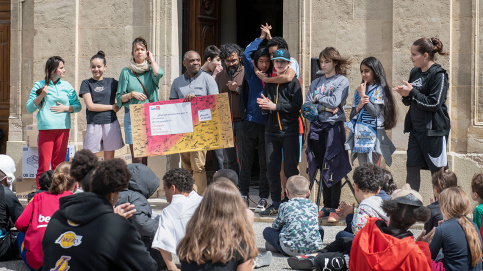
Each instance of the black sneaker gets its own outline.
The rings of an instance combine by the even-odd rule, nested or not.
[[[259,213],[260,216],[275,216],[279,213],[278,212],[279,207],[277,205],[277,207],[273,205],[271,205],[264,211]]]
[[[302,255],[288,258],[287,261],[289,265],[292,269],[303,270],[311,270],[315,269],[315,265],[314,263],[315,257],[319,254],[315,253],[314,254]]]
[[[249,198],[246,196],[242,196],[242,199],[245,203],[247,207],[248,209],[249,207]]]
[[[268,205],[268,203],[266,199],[265,198],[261,198],[258,203],[256,208],[255,209],[254,213],[259,213],[265,211]]]

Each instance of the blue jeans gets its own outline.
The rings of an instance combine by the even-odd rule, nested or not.
[[[290,256],[285,253],[281,247],[280,242],[280,236],[281,230],[276,230],[270,227],[266,227],[263,232],[263,236],[266,241],[267,242],[276,248],[279,252],[285,256]],[[322,242],[324,237],[324,232],[323,228],[319,225],[319,232],[321,236]]]

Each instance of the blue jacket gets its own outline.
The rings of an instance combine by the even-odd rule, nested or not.
[[[306,153],[307,157],[307,164],[308,164],[306,172],[309,174],[311,183],[313,182],[317,164],[312,151],[311,139],[318,139],[319,134],[324,130],[328,133],[326,145],[325,157],[323,161],[324,169],[321,169],[321,177],[328,187],[330,187],[339,181],[352,170],[349,159],[348,152],[344,149],[345,132],[343,122],[339,121],[333,125],[326,122],[316,121],[310,124],[310,131],[308,136]]]
[[[254,41],[247,46],[242,56],[242,59],[245,70],[245,79],[247,80],[249,87],[248,99],[246,105],[246,113],[245,120],[253,122],[260,124],[264,124],[265,120],[265,116],[263,115],[259,106],[257,103],[257,98],[261,98],[261,95],[263,91],[263,84],[261,80],[257,76],[255,73],[252,61],[252,55],[258,48],[262,41],[263,40],[257,37]]]

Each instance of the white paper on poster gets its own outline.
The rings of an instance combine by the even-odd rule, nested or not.
[[[203,110],[199,110],[198,112],[199,122],[206,121],[208,121],[212,119],[211,112],[211,110],[209,109],[205,109]]]
[[[191,107],[191,102],[185,102],[183,103],[169,104],[159,105],[155,105],[149,106],[149,116],[151,128],[151,136],[166,135],[174,134],[189,133],[193,132],[193,125]]]
[[[23,145],[22,162],[22,178],[36,178],[36,173],[37,175],[39,157],[38,154],[38,148],[29,148],[25,145]]]

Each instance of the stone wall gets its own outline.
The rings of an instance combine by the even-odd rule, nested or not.
[[[466,1],[458,0],[399,1],[383,0],[322,0],[292,1],[286,0],[284,4],[284,32],[292,51],[297,50],[297,56],[302,68],[303,87],[306,91],[310,84],[310,57],[317,57],[321,50],[329,45],[338,49],[342,55],[351,57],[354,63],[348,76],[352,89],[347,103],[352,104],[352,96],[361,79],[359,71],[359,66],[362,59],[369,56],[375,56],[382,62],[389,82],[394,86],[408,79],[412,64],[410,60],[410,49],[412,42],[421,37],[437,37],[443,42],[445,51],[451,52],[449,56],[440,56],[437,61],[448,71],[450,78],[450,87],[447,103],[450,109],[452,128],[449,141],[449,167],[459,175],[459,183],[469,192],[471,178],[475,172],[482,172],[483,134],[483,92],[481,88],[483,83],[483,18],[483,0]],[[392,171],[398,184],[402,185],[405,181],[406,173],[405,165],[408,136],[403,133],[403,122],[408,108],[403,105],[399,95],[395,93],[398,103],[398,125],[391,131],[391,137],[398,150],[393,156],[394,164],[388,169]],[[428,201],[432,196],[429,172],[423,172],[421,192]],[[344,189],[345,197],[349,197],[348,190]]]
[[[407,79],[412,65],[409,59],[411,43],[419,37],[439,37],[450,55],[437,59],[450,74],[450,89],[447,103],[450,108],[452,127],[449,143],[450,166],[460,177],[460,182],[468,192],[470,179],[474,172],[481,171],[483,147],[483,27],[483,0],[429,0],[425,1],[363,0],[284,0],[284,35],[289,44],[290,50],[301,64],[303,89],[308,89],[310,82],[310,57],[316,57],[325,46],[334,46],[345,56],[351,57],[353,64],[348,76],[352,90],[360,82],[359,63],[367,56],[375,56],[383,63],[389,82],[396,85]],[[165,74],[160,83],[160,97],[165,100],[172,80],[180,74],[181,37],[182,33],[181,14],[181,0],[122,0],[108,1],[86,0],[12,0],[11,55],[11,109],[8,153],[20,161],[19,150],[25,139],[25,127],[35,122],[35,116],[26,112],[25,105],[33,83],[43,78],[43,69],[47,58],[52,55],[60,55],[66,60],[67,80],[78,90],[81,81],[90,77],[89,58],[99,50],[106,52],[108,68],[105,76],[117,77],[130,58],[131,42],[136,36],[144,36]],[[398,124],[391,132],[392,139],[398,150],[394,155],[394,164],[389,168],[394,174],[398,184],[404,183],[407,140],[408,136],[403,134],[403,120],[408,108],[398,100]],[[71,141],[82,145],[82,132],[85,128],[85,113],[73,114]],[[422,190],[426,200],[432,197],[429,175],[426,171],[422,176],[423,181]],[[164,172],[167,156],[153,158],[149,163],[156,163],[159,176]],[[178,166],[178,160],[170,159],[170,167]],[[123,113],[119,112],[119,119],[123,124]],[[352,103],[352,91],[347,104]]]

